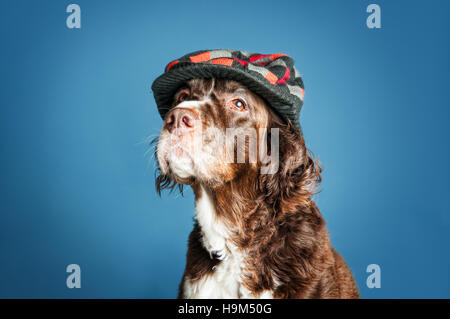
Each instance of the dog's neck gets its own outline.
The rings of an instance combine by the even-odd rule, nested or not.
[[[196,199],[196,214],[195,218],[201,228],[203,245],[210,255],[222,259],[239,247],[245,246],[246,238],[247,219],[257,208],[260,202],[259,195],[257,189],[257,176],[252,174],[247,175],[213,188],[206,185],[197,185],[193,187]]]
[[[322,216],[311,198],[316,181],[320,178],[320,170],[316,170],[314,161],[306,156],[306,153],[298,155],[298,149],[293,149],[290,156],[281,164],[278,172],[272,175],[260,174],[258,170],[249,168],[230,181],[217,186],[212,187],[205,184],[194,184],[193,187],[196,198],[196,219],[201,230],[203,245],[211,255],[226,255],[236,249],[240,251],[246,250],[256,252],[277,241],[283,242],[291,239],[285,238],[289,232],[285,228],[295,228],[305,220],[317,220],[319,224]],[[279,146],[286,148],[286,144]]]

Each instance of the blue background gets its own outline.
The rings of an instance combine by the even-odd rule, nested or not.
[[[145,138],[158,135],[161,122],[149,87],[168,62],[191,51],[216,48],[232,48],[265,53],[286,53],[293,57],[305,80],[306,92],[301,121],[308,147],[320,158],[324,168],[322,192],[315,198],[327,222],[333,244],[351,266],[363,298],[450,298],[449,232],[450,228],[449,171],[449,23],[450,1],[243,1],[239,2],[189,1],[73,1],[81,6],[82,28],[78,30],[66,28],[66,7],[71,1],[0,1],[1,56],[0,177],[0,297],[79,298],[175,298],[184,266],[188,234],[192,228],[193,196],[191,190],[183,197],[165,193],[160,199],[156,194],[154,184],[154,159]],[[382,28],[378,30],[366,28],[366,8],[371,2],[381,5]],[[82,273],[82,289],[67,289],[65,266],[79,263]],[[372,263],[380,264],[382,272],[381,289],[368,289],[366,267]]]

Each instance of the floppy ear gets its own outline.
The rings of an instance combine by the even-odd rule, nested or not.
[[[275,212],[284,211],[296,211],[299,205],[306,207],[311,203],[310,197],[315,193],[321,181],[321,168],[318,162],[306,148],[302,133],[290,121],[286,124],[276,116],[271,116],[269,120],[269,127],[279,129],[279,166],[277,171],[272,174],[259,174],[259,189],[264,194],[266,203],[273,207]],[[266,143],[271,153],[276,152],[272,148],[271,137],[269,128]]]

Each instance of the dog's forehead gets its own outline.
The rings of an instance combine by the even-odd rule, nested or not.
[[[202,111],[202,114],[209,115],[219,126],[219,122],[223,122],[223,126],[235,125],[232,122],[239,119],[239,125],[244,125],[243,119],[251,120],[247,124],[252,126],[256,122],[259,126],[264,127],[268,125],[269,114],[271,113],[270,109],[264,100],[259,96],[251,91],[244,85],[236,81],[227,79],[205,78],[206,79],[198,78],[189,80],[180,88],[175,96],[187,88],[190,92],[190,99],[179,104],[178,107],[184,107],[197,108]],[[220,112],[225,106],[222,102],[236,97],[243,98],[249,106],[249,112]],[[218,107],[210,107],[215,104]],[[200,105],[198,101],[203,101]]]
[[[219,96],[225,94],[235,93],[248,94],[252,93],[243,85],[235,81],[226,79],[220,79],[210,78],[208,79],[193,79],[189,80],[186,84],[190,89],[192,94],[208,95],[208,93],[214,92],[214,94]]]

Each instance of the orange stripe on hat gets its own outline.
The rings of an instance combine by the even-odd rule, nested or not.
[[[174,60],[176,61],[172,61],[171,64],[170,62],[166,68],[166,72],[170,70],[170,68],[174,66],[175,64],[179,63],[179,60]]]
[[[210,52],[208,51],[197,55],[193,56],[190,57],[190,60],[195,63],[203,62],[208,61],[211,59],[210,56]]]
[[[278,80],[277,76],[271,72],[269,70],[265,77],[270,83],[274,85]]]
[[[219,64],[229,66],[231,66],[233,62],[233,59],[227,58],[216,58],[218,59],[214,59],[210,62],[214,64]]]
[[[300,88],[301,92],[301,99],[303,102],[304,94],[304,89],[302,88]]]
[[[272,61],[280,57],[285,56],[287,55],[284,54],[274,54],[270,56],[270,60]]]

